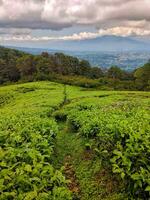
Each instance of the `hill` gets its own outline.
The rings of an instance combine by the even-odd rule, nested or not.
[[[142,67],[137,69],[132,72],[125,71],[116,66],[111,66],[108,70],[104,70],[98,67],[92,67],[88,61],[79,59],[77,57],[66,55],[62,53],[58,53],[50,54],[47,52],[42,52],[41,55],[34,55],[17,50],[10,49],[1,47],[0,50],[0,84],[4,84],[10,82],[15,82],[20,81],[27,82],[25,81],[48,80],[55,81],[68,84],[81,86],[88,87],[92,87],[104,89],[127,90],[149,90],[150,63],[149,62]]]
[[[115,36],[111,36],[107,35],[108,36],[103,36],[95,38],[86,39],[80,40],[61,40],[57,41],[57,40],[52,41],[48,41],[44,46],[45,46],[45,49],[41,48],[42,49],[34,48],[28,49],[30,48],[23,48],[28,51],[30,51],[31,49],[32,53],[38,54],[37,53],[41,52],[41,50],[45,50],[50,52],[67,51],[75,51],[80,52],[78,51],[86,52],[84,51],[91,52],[91,51],[98,52],[116,52],[137,51],[135,52],[142,51],[150,51],[150,42],[147,38],[147,40],[137,39],[130,37]],[[21,50],[22,50],[22,48],[18,48]]]
[[[67,41],[64,49],[62,46],[63,50],[68,50],[67,46],[68,47],[73,50],[77,51],[81,50],[82,51],[86,50],[84,49],[91,51],[137,51],[150,50],[149,44],[148,44],[145,42],[140,41],[127,37],[109,36],[104,36],[96,38],[92,39],[89,39],[77,41]]]
[[[89,199],[93,200],[128,199],[149,199],[149,153],[150,149],[149,130],[149,106],[150,94],[147,92],[138,92],[104,91],[88,89],[60,84],[53,82],[39,82],[29,83],[0,87],[0,148],[1,166],[0,178],[1,182],[0,187],[0,199],[32,199],[46,199],[69,200],[78,199],[85,200]]]
[[[57,50],[46,48],[45,49],[41,48],[31,48],[10,46],[9,48],[15,49],[29,53],[35,55],[39,55],[43,52],[47,52],[51,54],[55,54],[55,53],[59,52],[72,56],[76,57],[79,59],[83,59],[89,61],[92,66],[96,66],[101,68],[107,69],[114,65],[118,66],[119,67],[124,70],[128,71],[132,71],[136,69],[136,68],[145,64],[150,58],[150,51],[146,50],[134,51],[96,51],[96,49],[93,51],[83,51],[71,51],[61,50],[57,49]]]
[[[107,69],[113,65],[116,65],[122,69],[129,71],[131,71],[135,69],[140,66],[144,65],[150,58],[150,41],[147,39],[143,40],[139,38],[126,37],[108,36],[102,36],[104,37],[93,38],[95,39],[90,39],[75,41],[53,41],[49,42],[46,44],[44,44],[45,48],[38,48],[16,47],[9,47],[11,48],[15,48],[22,51],[36,55],[40,55],[43,52],[47,52],[51,54],[54,54],[58,52],[77,57],[80,59],[84,59],[89,61],[92,66],[102,67]]]

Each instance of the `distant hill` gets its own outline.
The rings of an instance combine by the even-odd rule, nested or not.
[[[91,51],[137,51],[146,50],[150,50],[150,45],[145,42],[136,40],[136,39],[131,38],[127,37],[109,36],[102,36],[104,37],[100,37],[92,39],[76,41],[68,41],[64,42],[63,41],[64,45],[59,42],[60,44],[57,46],[62,46],[63,51],[64,50],[67,50],[72,49],[70,50]]]
[[[120,51],[150,51],[150,43],[149,41],[137,39],[129,37],[111,36],[101,36],[103,37],[92,38],[94,39],[76,40],[70,40],[66,41],[64,40],[54,41],[56,40],[50,41],[46,41],[48,42],[43,44],[43,48],[40,49],[32,48],[32,53],[37,54],[45,49],[46,51],[49,50],[49,52],[58,51],[99,51]],[[23,48],[25,49],[19,48],[21,50],[27,50],[29,48]]]
[[[89,61],[90,62],[92,66],[96,66],[106,68],[108,68],[113,65],[116,65],[125,70],[130,71],[134,70],[135,69],[140,66],[144,65],[150,58],[150,48],[149,50],[150,45],[149,45],[144,42],[138,41],[131,38],[116,37],[108,36],[104,36],[104,37],[93,39],[92,40],[76,41],[73,42],[75,48],[75,45],[79,47],[78,49],[73,51],[73,49],[71,46],[71,41],[69,41],[68,45],[64,46],[62,44],[62,49],[65,47],[69,49],[70,50],[61,50],[60,46],[56,45],[53,50],[51,45],[47,48],[37,48],[15,47],[10,47],[16,49],[36,55],[40,54],[45,51],[46,52],[50,52],[48,53],[53,54],[57,52],[61,52],[66,54],[69,55],[77,57],[80,59],[84,59]],[[85,51],[80,51],[81,48],[86,49]],[[111,50],[112,51],[108,51],[108,45]],[[114,50],[118,48],[117,52]],[[128,50],[130,45],[130,50],[126,51]],[[133,50],[133,45],[134,47],[135,50]],[[132,49],[131,51],[131,47],[132,45]],[[55,49],[56,47],[59,49]],[[113,49],[110,48],[111,47],[113,47]],[[105,44],[108,43],[107,45]]]

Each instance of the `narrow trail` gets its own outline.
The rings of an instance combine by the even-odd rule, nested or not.
[[[68,186],[69,188],[73,193],[77,200],[81,190],[80,192],[80,187],[78,179],[76,176],[76,171],[74,165],[75,160],[82,154],[82,146],[83,146],[81,138],[76,135],[72,134],[69,133],[67,128],[66,123],[58,123],[59,127],[59,133],[56,138],[55,161],[56,166],[59,168],[63,165],[64,167],[64,172],[67,180],[69,180]]]
[[[87,150],[86,147],[87,139],[83,138],[77,133],[73,133],[69,131],[66,122],[58,123],[59,127],[59,133],[56,139],[55,160],[54,158],[55,165],[58,169],[64,165],[64,173],[68,181],[69,179],[68,187],[73,194],[75,200],[113,200],[121,200],[122,198],[117,194],[118,186],[117,182],[113,178],[109,172],[103,168],[99,159],[97,158],[92,150]]]
[[[89,143],[89,139],[82,137],[77,133],[73,133],[69,128],[67,122],[57,121],[59,128],[59,133],[57,134],[55,148],[55,155],[53,161],[55,166],[59,169],[64,165],[64,173],[68,181],[69,179],[68,187],[73,194],[73,199],[76,200],[123,200],[119,194],[118,196],[118,185],[113,178],[110,173],[110,172],[103,168],[100,160],[95,154],[93,150],[86,148],[86,144]],[[61,109],[68,103],[67,96],[66,87],[64,87],[64,100],[60,108]]]

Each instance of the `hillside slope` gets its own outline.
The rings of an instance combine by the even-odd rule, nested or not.
[[[2,160],[0,178],[3,182],[0,186],[1,191],[0,198],[2,199],[15,198],[19,196],[20,199],[45,199],[70,200],[74,198],[84,200],[97,200],[101,199],[106,200],[122,200],[131,198],[135,199],[139,198],[148,200],[149,196],[149,146],[150,148],[149,119],[150,113],[148,109],[150,96],[148,92],[95,91],[77,87],[64,85],[51,82],[36,82],[2,87],[0,87],[0,148]]]

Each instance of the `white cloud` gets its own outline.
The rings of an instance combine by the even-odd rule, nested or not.
[[[78,34],[75,34],[71,35],[54,37],[48,36],[44,36],[38,37],[32,36],[29,34],[17,34],[9,35],[2,37],[0,37],[0,40],[7,41],[44,41],[61,40],[81,40],[90,39],[106,35],[123,36],[123,37],[132,36],[150,36],[150,30],[146,30],[141,28],[123,27],[115,27],[113,28],[105,29],[101,29],[98,31],[94,33],[92,32],[82,32]]]
[[[0,34],[4,33],[7,29],[7,38],[13,37],[15,39],[20,38],[27,38],[31,40],[38,40],[38,38],[45,39],[56,39],[52,37],[37,37],[37,38],[30,36],[29,29],[51,29],[58,30],[76,25],[93,25],[99,30],[95,33],[86,33],[88,32],[57,38],[58,39],[84,39],[88,38],[95,37],[106,34],[119,35],[125,36],[134,35],[149,35],[150,27],[150,0],[14,0],[0,0]]]

